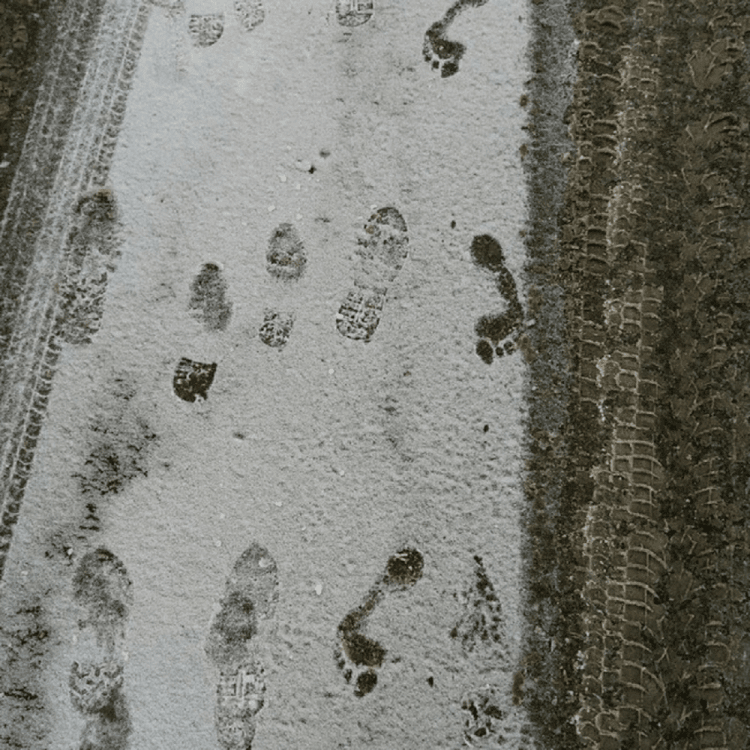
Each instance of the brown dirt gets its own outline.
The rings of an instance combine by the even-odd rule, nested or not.
[[[559,228],[556,278],[565,290],[565,335],[571,387],[560,434],[545,428],[541,405],[530,421],[531,612],[538,630],[529,643],[525,699],[538,722],[540,738],[548,747],[645,748],[746,748],[750,718],[748,710],[746,569],[748,556],[747,513],[747,281],[747,156],[750,72],[745,45],[750,26],[747,3],[660,3],[644,2],[581,2],[570,15],[579,41],[578,72],[568,116],[574,146]],[[537,5],[537,79],[530,84],[534,125],[542,136],[531,153],[530,181],[538,215],[550,203],[537,184],[554,143],[541,112],[552,81],[562,71],[547,68],[545,4]],[[561,359],[560,343],[541,327],[537,332],[536,360]],[[558,294],[553,280],[538,285],[542,309]],[[546,384],[537,364],[532,404]],[[550,395],[557,410],[567,398],[559,388]],[[530,246],[540,256],[541,244],[531,231]],[[554,280],[552,253],[543,268]]]

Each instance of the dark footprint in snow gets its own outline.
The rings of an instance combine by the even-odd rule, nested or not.
[[[264,314],[264,320],[259,330],[259,337],[262,342],[271,347],[278,348],[283,348],[289,338],[294,322],[294,315],[291,313],[283,313],[272,310],[266,310]]]
[[[481,359],[488,364],[492,363],[494,356],[501,357],[516,351],[516,342],[522,331],[524,324],[524,313],[519,300],[515,281],[506,266],[504,256],[500,245],[491,235],[480,235],[473,239],[471,249],[472,259],[477,265],[493,274],[498,290],[507,303],[507,311],[498,315],[486,315],[479,318],[475,325],[475,331],[479,340],[476,345],[476,350]]]
[[[266,256],[268,272],[276,278],[290,280],[298,279],[304,271],[307,261],[304,246],[294,226],[288,223],[282,223],[274,231],[270,239]]]
[[[73,577],[73,599],[80,613],[76,646],[78,657],[72,664],[69,680],[70,697],[73,705],[86,719],[80,746],[81,750],[124,750],[131,730],[131,722],[122,690],[123,686],[125,626],[132,600],[130,589],[131,582],[124,566],[117,557],[105,549],[99,549],[84,555]]]
[[[373,4],[372,0],[336,0],[336,11],[338,22],[342,25],[351,27],[361,25],[369,21],[373,14]]]
[[[446,34],[449,28],[458,15],[469,7],[479,7],[485,5],[489,0],[459,0],[450,7],[441,20],[432,24],[424,35],[423,54],[426,61],[431,64],[432,68],[440,71],[442,77],[449,77],[459,72],[459,63],[465,52],[465,46],[458,42],[447,39]]]
[[[183,357],[176,367],[173,379],[173,390],[178,397],[187,402],[194,402],[198,399],[205,400],[208,396],[208,391],[213,381],[217,367],[216,363],[202,363]]]
[[[474,555],[474,571],[470,585],[457,596],[461,604],[462,614],[449,635],[460,646],[463,656],[479,665],[481,671],[491,671],[508,664],[509,658],[501,603],[488,576],[481,557]],[[485,685],[478,689],[464,694],[461,701],[461,708],[464,713],[464,737],[468,747],[496,747],[502,744],[502,723],[506,716],[501,692],[495,686]]]
[[[277,279],[285,281],[295,281],[301,276],[307,263],[307,259],[304,247],[298,233],[292,224],[282,223],[274,231],[270,239],[266,256],[268,272]],[[268,308],[264,315],[264,321],[259,330],[259,336],[262,342],[272,347],[281,348],[286,344],[294,323],[294,314]]]
[[[205,647],[206,652],[218,670],[215,724],[220,745],[226,750],[250,750],[256,729],[256,716],[263,706],[266,687],[263,667],[258,661],[253,648],[253,641],[264,632],[266,622],[272,617],[278,597],[278,576],[276,563],[266,549],[253,543],[237,560],[227,581],[219,612],[214,617]]]
[[[420,552],[411,548],[404,548],[389,558],[384,574],[371,589],[362,605],[348,613],[338,626],[338,635],[339,643],[335,653],[338,666],[342,671],[347,682],[351,681],[356,672],[354,695],[361,697],[371,692],[377,683],[377,674],[376,669],[382,666],[386,651],[381,644],[367,637],[362,631],[366,626],[368,618],[380,601],[390,592],[409,588],[421,578],[423,569],[423,558]]]
[[[220,13],[213,14],[195,14],[190,16],[188,23],[188,29],[191,40],[195,46],[203,47],[207,47],[216,43],[222,35],[224,30],[224,15]]]
[[[62,337],[69,344],[88,344],[99,329],[103,313],[108,276],[114,271],[118,253],[118,239],[117,206],[112,190],[102,189],[82,197],[75,210],[67,245],[68,262],[65,279],[61,286],[62,307],[59,322]]]
[[[191,284],[191,295],[189,307],[195,317],[199,319],[208,331],[220,331],[225,330],[230,320],[232,311],[232,304],[227,299],[227,286],[221,270],[216,264],[206,262]]]
[[[341,305],[336,318],[337,328],[341,334],[349,338],[366,342],[370,341],[379,323],[388,287],[396,277],[408,254],[408,235],[406,222],[400,212],[392,207],[384,207],[375,212],[364,227],[364,233],[358,242],[359,269],[355,278],[355,289],[351,290]]]
[[[474,573],[472,581],[468,588],[458,596],[463,611],[461,617],[449,634],[461,647],[464,655],[479,654],[488,663],[493,660],[494,664],[505,661],[507,654],[501,603],[487,574],[481,557],[474,555]]]
[[[249,32],[264,21],[265,13],[263,3],[259,0],[235,0],[234,5],[234,10],[241,26],[244,31]]]

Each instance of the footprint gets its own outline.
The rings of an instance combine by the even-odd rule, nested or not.
[[[112,190],[102,189],[82,197],[76,208],[68,241],[68,270],[61,290],[62,308],[60,318],[61,334],[66,343],[78,345],[89,343],[99,329],[103,313],[108,275],[114,271],[118,253],[117,224],[117,208]]]
[[[398,210],[392,207],[384,207],[375,212],[364,227],[364,235],[359,239],[357,253],[360,259],[358,274],[355,280],[356,289],[350,291],[341,305],[335,323],[340,333],[348,338],[369,342],[379,323],[388,287],[396,277],[408,254],[408,235],[406,222]]]
[[[342,25],[351,27],[361,25],[369,21],[373,14],[373,4],[372,0],[336,0],[336,11],[338,22]]]
[[[176,367],[173,379],[173,390],[178,397],[188,402],[195,402],[197,398],[204,400],[208,398],[208,391],[213,381],[217,367],[216,363],[206,364],[183,357]]]
[[[227,287],[221,269],[215,264],[206,262],[191,284],[191,296],[189,304],[189,308],[193,313],[203,324],[207,331],[220,331],[225,330],[231,318],[232,308],[231,302],[226,299]]]
[[[269,245],[266,256],[268,273],[278,278],[289,280],[298,279],[304,271],[307,261],[306,255],[303,244],[294,226],[289,223],[282,223],[274,231],[269,241]]]
[[[241,26],[246,32],[250,32],[257,26],[263,22],[265,15],[264,7],[261,0],[234,0],[234,10]]]
[[[205,647],[207,654],[219,671],[215,717],[215,724],[220,744],[226,750],[250,750],[255,733],[256,715],[263,706],[266,687],[263,668],[254,654],[253,641],[265,628],[265,624],[273,615],[278,597],[278,576],[276,563],[266,549],[253,543],[237,560],[227,581],[219,612],[214,617]]]
[[[292,329],[294,321],[294,316],[290,313],[282,313],[271,310],[266,310],[264,316],[264,321],[259,330],[259,336],[262,342],[271,347],[281,348],[286,344]]]
[[[474,555],[474,569],[471,583],[458,597],[462,611],[461,617],[451,631],[449,636],[459,645],[464,658],[472,662],[480,673],[493,671],[510,663],[501,604],[493,585],[489,579],[481,557]],[[461,699],[461,708],[464,713],[463,731],[466,744],[472,747],[498,747],[503,741],[502,733],[509,718],[510,708],[501,690],[494,685],[486,684],[478,689],[465,693]]]
[[[459,42],[448,40],[445,35],[455,18],[468,7],[479,7],[485,5],[489,0],[459,0],[450,7],[441,20],[434,23],[430,26],[425,34],[423,49],[423,54],[426,61],[431,64],[432,68],[439,70],[443,79],[459,72],[459,63],[465,52],[465,46]]]
[[[490,748],[496,748],[504,744],[501,733],[506,714],[503,708],[503,702],[498,690],[489,685],[485,685],[480,689],[466,693],[461,699],[461,708],[464,715],[463,727],[464,741],[468,747],[477,748],[483,747]]]
[[[126,746],[131,727],[129,714],[122,690],[126,655],[124,650],[125,626],[132,600],[130,579],[122,562],[105,548],[88,553],[82,558],[73,578],[73,599],[81,614],[78,623],[79,632],[76,647],[79,658],[73,662],[69,678],[70,699],[75,709],[85,717],[87,722],[81,738],[81,750],[122,750]]]
[[[191,40],[195,46],[203,47],[207,47],[215,44],[222,35],[224,30],[224,16],[221,12],[211,14],[194,14],[190,16],[188,23],[188,29]]]
[[[413,585],[421,578],[423,569],[423,558],[420,552],[412,548],[404,548],[391,557],[387,562],[386,571],[371,589],[362,605],[348,613],[338,626],[339,647],[335,651],[337,663],[348,683],[357,671],[354,694],[358,697],[362,697],[372,691],[378,682],[376,669],[382,666],[386,651],[379,643],[369,638],[361,632],[366,625],[369,616],[387,592],[406,589]]]
[[[449,634],[460,645],[465,657],[475,652],[481,653],[482,657],[495,662],[504,661],[507,657],[504,628],[501,604],[488,577],[481,557],[474,555],[474,575],[470,586],[458,596],[464,613]]]
[[[293,281],[299,279],[305,268],[307,261],[304,246],[295,227],[288,223],[282,223],[274,230],[270,239],[266,256],[268,272],[277,279],[288,281]],[[294,314],[271,309],[267,309],[264,314],[264,321],[259,330],[259,336],[262,342],[272,347],[282,348],[286,343],[290,335],[294,322]]]
[[[492,363],[494,356],[502,357],[515,351],[516,343],[524,325],[524,314],[519,300],[515,281],[506,266],[503,253],[500,244],[490,235],[474,236],[471,247],[472,259],[477,265],[493,274],[498,290],[508,304],[508,309],[500,315],[486,315],[479,318],[475,325],[475,331],[479,340],[476,345],[476,350],[481,359],[488,364]]]

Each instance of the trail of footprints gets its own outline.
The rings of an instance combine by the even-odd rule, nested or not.
[[[448,38],[447,34],[455,19],[469,8],[477,8],[486,4],[489,0],[456,0],[448,9],[441,19],[431,24],[425,33],[422,48],[423,58],[445,78],[450,77],[459,72],[459,63],[466,51],[466,46],[460,42]],[[193,44],[198,47],[210,47],[220,40],[225,30],[226,15],[223,11],[211,13],[190,13],[188,20],[188,33]],[[370,21],[374,13],[373,0],[336,0],[335,7],[336,19],[341,26],[353,28],[360,26]],[[265,11],[262,0],[233,0],[232,13],[239,25],[245,32],[249,32],[262,23],[265,17]]]
[[[81,740],[81,750],[124,750],[132,727],[124,694],[125,628],[132,597],[130,580],[121,560],[103,548],[84,555],[73,578],[73,600],[79,610],[77,652],[69,676],[70,703],[86,721]],[[217,672],[215,718],[218,741],[225,750],[251,750],[258,714],[264,704],[266,688],[263,668],[254,650],[258,638],[267,637],[278,596],[277,563],[266,549],[253,543],[237,560],[229,576],[219,609],[210,626],[205,649]],[[110,191],[102,190],[82,198],[76,209],[78,216],[68,241],[73,271],[63,296],[63,338],[70,344],[88,343],[99,328],[107,273],[113,270],[117,244],[115,238],[116,205]],[[336,328],[343,336],[366,343],[372,339],[382,316],[387,292],[407,258],[409,239],[406,221],[395,207],[376,210],[365,226],[357,248],[358,264],[353,285],[336,314]],[[387,595],[413,587],[422,577],[424,561],[420,551],[405,547],[388,559],[385,570],[359,605],[339,623],[334,656],[346,682],[353,683],[355,696],[361,698],[374,691],[388,648],[366,636],[368,618]],[[492,275],[507,307],[503,314],[483,315],[475,325],[477,355],[486,363],[513,352],[525,319],[514,280],[507,268],[499,242],[487,234],[473,238],[470,255],[477,266]],[[478,653],[489,665],[507,662],[501,605],[479,557],[475,557],[475,579],[460,597],[463,613],[449,634],[467,658]],[[190,285],[189,310],[209,333],[226,331],[233,315],[226,282],[218,264],[206,262]],[[466,745],[489,747],[496,740],[505,715],[496,688],[487,684],[461,697]],[[452,23],[466,8],[483,6],[488,0],[458,0],[425,33],[422,56],[445,78],[456,74],[466,46],[445,37]],[[295,284],[308,263],[305,248],[294,226],[287,223],[275,228],[266,253],[267,271],[281,284]],[[218,365],[182,357],[174,370],[173,391],[183,401],[206,400]],[[267,307],[257,335],[264,344],[281,350],[293,332],[294,312]],[[188,34],[196,47],[211,47],[224,35],[225,13],[192,13],[187,20]],[[356,27],[370,21],[374,11],[372,0],[336,0],[336,17],[341,26]],[[261,0],[234,0],[231,11],[240,27],[248,33],[264,21],[265,11]]]
[[[388,287],[393,282],[408,256],[408,232],[405,220],[395,207],[384,207],[375,212],[366,223],[356,251],[358,263],[353,286],[342,302],[336,315],[336,329],[345,337],[366,343],[371,340],[381,319]],[[480,316],[475,325],[477,355],[489,365],[497,358],[513,353],[526,323],[515,280],[506,265],[501,245],[490,235],[474,236],[471,246],[471,257],[477,267],[491,274],[506,307],[505,312]],[[190,285],[189,310],[208,332],[225,331],[232,316],[232,305],[228,298],[226,281],[218,264],[207,262]],[[272,232],[266,255],[266,270],[280,285],[295,284],[303,274],[307,261],[305,247],[295,227],[289,223],[282,223]],[[200,362],[183,357],[176,366],[173,378],[173,392],[184,401],[206,400],[216,373],[217,363]],[[258,332],[260,340],[269,347],[282,349],[290,338],[296,315],[290,311],[267,307]]]
[[[100,548],[83,555],[73,575],[73,600],[78,612],[76,656],[70,668],[69,689],[71,705],[85,720],[80,750],[125,750],[132,728],[125,695],[126,625],[133,598],[131,581],[123,563],[107,549]],[[253,542],[237,559],[227,579],[220,605],[208,628],[204,649],[215,670],[216,693],[214,719],[217,738],[223,750],[252,750],[258,715],[264,705],[266,689],[265,669],[259,657],[258,642],[273,637],[272,621],[279,595],[278,566],[272,555],[261,545]],[[424,558],[416,548],[404,547],[389,558],[382,575],[371,588],[360,605],[348,613],[338,625],[334,655],[346,682],[354,684],[354,695],[361,698],[374,691],[388,652],[386,647],[366,636],[367,620],[379,604],[392,593],[411,589],[423,576]],[[466,658],[475,655],[490,669],[500,664],[508,665],[501,605],[479,556],[474,557],[474,579],[459,596],[463,614],[450,633]],[[486,684],[459,699],[464,715],[464,740],[471,747],[496,747],[482,742],[496,741],[505,718],[499,689]]]

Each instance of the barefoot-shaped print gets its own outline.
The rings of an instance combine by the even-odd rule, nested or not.
[[[450,26],[459,14],[469,7],[479,7],[486,4],[489,0],[457,0],[448,10],[442,19],[432,24],[424,35],[423,54],[426,61],[431,64],[432,68],[440,71],[441,76],[445,78],[456,74],[459,70],[459,63],[465,52],[465,46],[459,42],[450,40],[446,36]]]
[[[362,697],[372,691],[377,683],[377,669],[382,666],[387,650],[379,643],[369,638],[363,633],[370,615],[380,601],[392,591],[403,590],[412,586],[421,578],[423,569],[423,558],[420,552],[412,548],[404,548],[389,558],[385,572],[372,588],[361,605],[347,614],[338,626],[338,646],[335,652],[338,666],[342,671],[347,682],[354,680],[355,687],[354,692],[357,697]]]
[[[524,326],[524,314],[518,296],[515,280],[506,266],[501,246],[491,235],[479,235],[472,240],[471,253],[473,261],[483,269],[493,274],[498,290],[508,305],[507,310],[500,315],[487,315],[480,317],[475,326],[477,338],[476,350],[481,359],[488,364],[492,363],[495,356],[501,357],[514,352],[517,346],[517,340]]]

